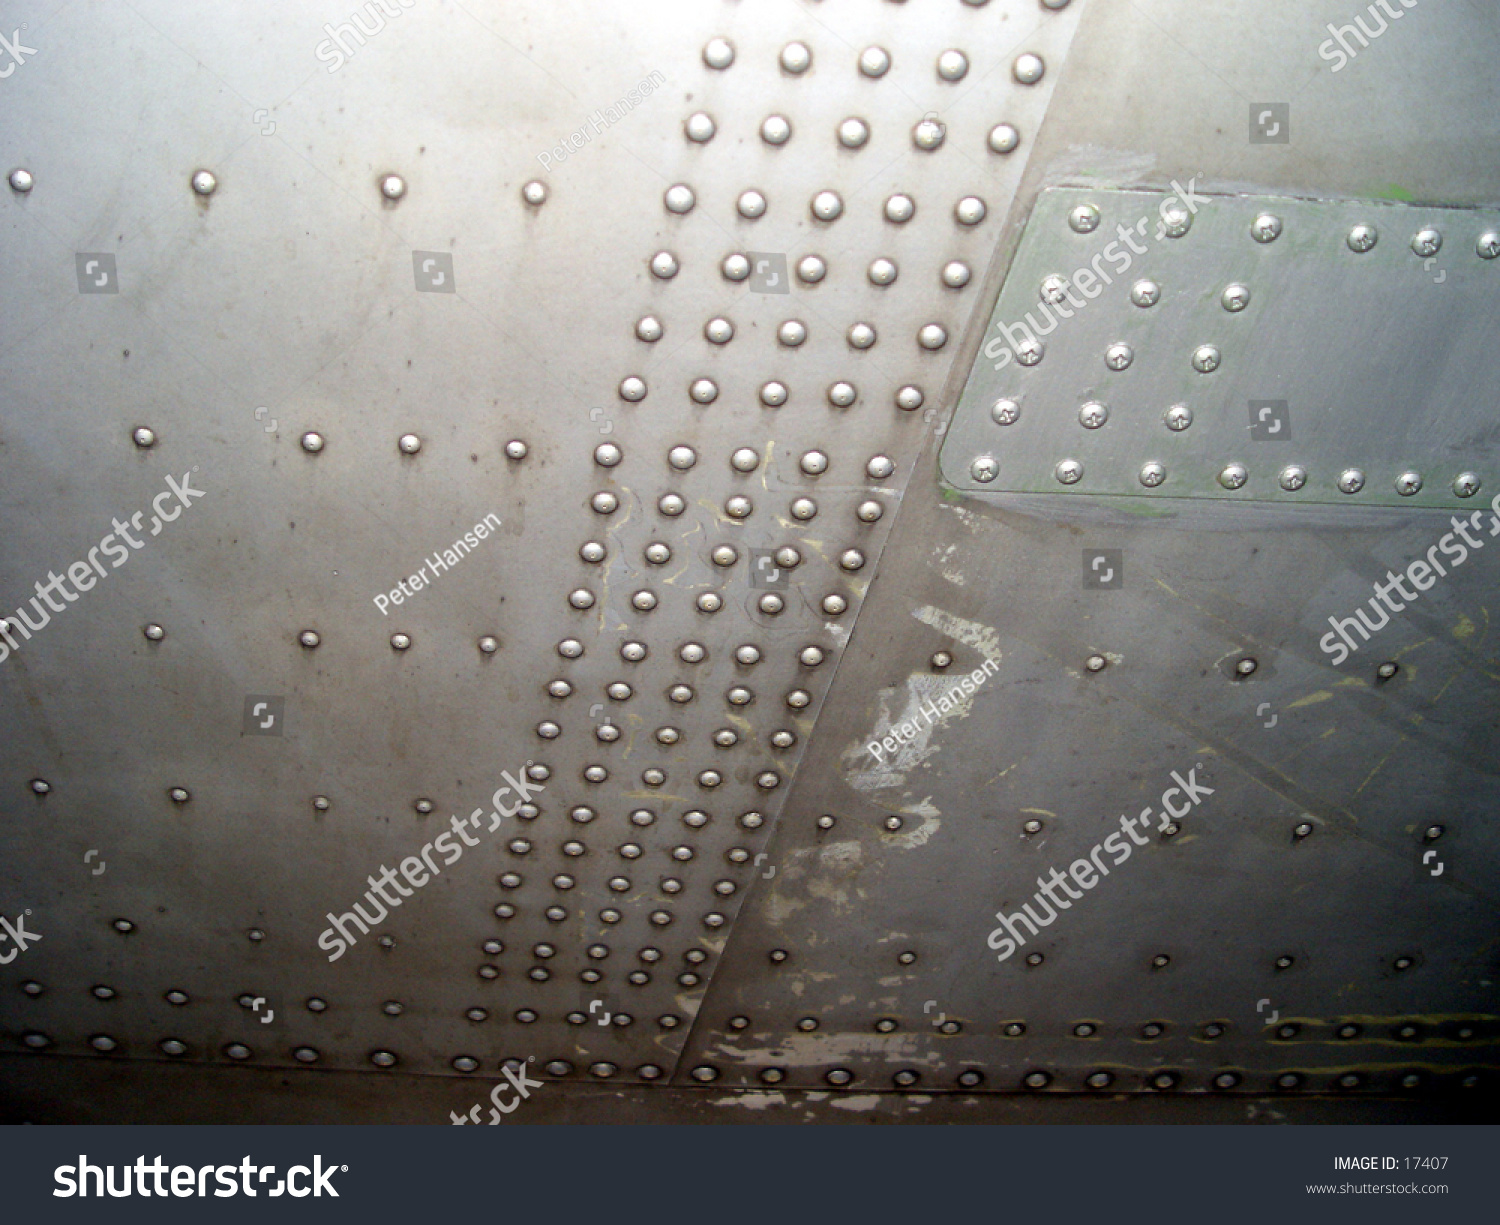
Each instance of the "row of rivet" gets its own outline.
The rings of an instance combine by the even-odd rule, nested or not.
[[[795,76],[803,75],[812,65],[813,53],[805,42],[793,41],[785,45],[778,56],[779,65],[785,73]],[[706,44],[702,53],[703,62],[711,69],[722,72],[732,66],[736,57],[734,43],[722,37],[715,37]],[[953,83],[963,79],[969,68],[968,58],[958,49],[948,49],[938,56],[935,67],[938,78],[944,82]],[[858,71],[866,78],[877,79],[885,75],[892,63],[889,53],[879,46],[869,46],[857,58]],[[1032,53],[1022,53],[1012,62],[1012,76],[1018,84],[1032,85],[1041,80],[1045,70],[1043,59]],[[1068,0],[1044,0],[1044,6],[1053,9],[1064,7]],[[964,0],[972,5],[976,0]]]

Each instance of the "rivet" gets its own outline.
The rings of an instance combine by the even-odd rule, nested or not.
[[[660,279],[665,280],[673,278],[679,270],[679,262],[671,251],[662,250],[654,254],[649,261],[649,268],[653,275]]]
[[[1179,432],[1188,428],[1193,420],[1193,413],[1186,405],[1177,404],[1170,407],[1164,415],[1164,421],[1168,428],[1175,432]]]
[[[753,502],[749,497],[742,495],[734,495],[726,500],[724,507],[725,514],[732,518],[742,520],[749,517],[753,512]]]
[[[1211,1039],[1216,1039],[1222,1036],[1226,1032],[1226,1028],[1223,1024],[1214,1022],[1203,1026],[1202,1032],[1205,1037]]]
[[[1000,398],[991,406],[990,415],[997,424],[1004,425],[1014,424],[1019,419],[1021,412],[1019,404],[1014,400],[1007,398]]]
[[[890,477],[895,472],[895,464],[889,457],[882,454],[878,454],[870,458],[866,465],[866,472],[869,477],[879,480]]]
[[[736,208],[740,215],[747,219],[756,219],[762,216],[766,211],[767,203],[765,196],[760,192],[752,189],[742,192],[737,201]]]
[[[859,71],[864,75],[871,78],[878,78],[884,75],[889,69],[891,62],[889,54],[882,48],[878,46],[870,46],[861,52],[858,61]]]
[[[1019,146],[1021,139],[1019,130],[1013,125],[1009,123],[1001,123],[994,126],[988,134],[987,141],[988,146],[991,151],[998,154],[1009,154]]]
[[[804,497],[794,500],[790,505],[789,510],[792,517],[802,521],[810,520],[817,515],[817,506],[814,500]]]
[[[774,559],[778,567],[790,570],[801,564],[801,554],[797,549],[791,546],[784,546],[775,551]]]
[[[1083,466],[1077,460],[1067,459],[1058,463],[1054,470],[1055,478],[1061,483],[1067,485],[1075,484],[1081,480],[1083,475]]]
[[[1225,466],[1218,475],[1218,481],[1224,488],[1232,490],[1238,489],[1245,485],[1249,475],[1243,464],[1233,463]]]
[[[1296,839],[1301,840],[1312,835],[1315,827],[1310,822],[1302,822],[1294,827],[1293,834]]]
[[[840,616],[848,609],[848,602],[843,596],[836,594],[831,594],[824,597],[821,603],[821,608],[826,615],[833,616]]]
[[[698,404],[705,405],[713,402],[719,394],[717,385],[711,380],[706,378],[701,378],[693,381],[689,389],[690,397]]]
[[[390,643],[393,648],[398,651],[403,651],[407,649],[411,646],[412,641],[410,637],[403,633],[396,633],[391,636]]]
[[[1156,969],[1162,969],[1167,967],[1170,963],[1170,956],[1163,954],[1154,955],[1151,962],[1152,967]],[[1169,826],[1166,828],[1170,829],[1173,827]]]
[[[548,190],[543,182],[536,180],[532,180],[524,184],[522,190],[522,195],[525,202],[534,207],[538,207],[545,203],[548,197]]]
[[[989,483],[995,480],[998,475],[999,466],[994,456],[985,455],[977,458],[971,463],[970,474],[975,481],[982,483]]]
[[[30,171],[23,168],[16,168],[10,173],[8,181],[11,189],[19,194],[25,194],[30,192],[34,185],[34,178]]]
[[[1275,960],[1274,965],[1277,970],[1284,970],[1292,967],[1294,963],[1294,958],[1289,955],[1282,955]]]
[[[121,934],[131,934],[135,929],[135,925],[131,920],[120,918],[112,921],[112,926],[114,930]]]
[[[1226,287],[1221,296],[1221,304],[1226,311],[1232,313],[1238,313],[1246,309],[1251,299],[1249,288],[1237,282]]]
[[[670,517],[681,515],[685,509],[685,502],[680,495],[673,493],[663,494],[658,501],[658,508],[661,513]]]
[[[876,343],[877,334],[873,326],[862,322],[858,322],[850,326],[847,335],[848,344],[853,348],[863,350],[870,348]],[[848,384],[837,384],[841,387],[848,387]]]
[[[44,1034],[32,1031],[24,1034],[22,1040],[25,1045],[33,1049],[43,1049],[51,1044],[51,1039]]]
[[[837,134],[840,144],[847,148],[859,148],[866,144],[870,135],[870,130],[868,124],[860,118],[851,117],[840,123]]]
[[[907,385],[900,388],[896,394],[895,401],[898,408],[904,411],[914,411],[923,405],[925,398],[921,389],[913,385]]]
[[[414,802],[413,807],[416,812],[423,815],[430,814],[434,809],[434,804],[430,799],[424,798],[420,798]]]
[[[734,46],[727,40],[718,36],[710,40],[705,46],[702,54],[705,63],[711,68],[718,70],[725,70],[733,63],[735,56]]]
[[[1090,1088],[1099,1089],[1107,1088],[1113,1082],[1113,1075],[1105,1071],[1098,1071],[1087,1077],[1086,1083]]]
[[[971,196],[960,199],[955,207],[955,218],[961,225],[972,226],[978,224],[985,218],[987,210],[984,201],[978,197]]]
[[[162,641],[165,636],[165,630],[160,624],[154,623],[148,623],[143,629],[144,636],[150,641]]]
[[[514,439],[507,442],[505,446],[505,453],[509,459],[518,461],[526,457],[529,451],[527,444],[523,440]],[[644,394],[644,385],[642,385],[642,394]]]
[[[1155,488],[1163,484],[1166,478],[1166,471],[1164,465],[1159,462],[1152,461],[1143,465],[1139,473],[1139,480],[1142,485],[1149,488]]]
[[[556,649],[559,655],[565,658],[579,658],[584,652],[583,644],[577,639],[568,638],[559,642]]]
[[[791,123],[784,117],[778,114],[774,114],[767,117],[763,122],[760,130],[762,139],[767,143],[776,146],[780,146],[788,141],[792,133]]]
[[[607,491],[601,491],[593,495],[590,504],[592,509],[599,514],[611,514],[618,508],[619,502],[618,498],[614,493]]]
[[[1251,228],[1251,235],[1258,243],[1267,244],[1275,241],[1282,232],[1283,224],[1280,218],[1272,214],[1261,214],[1253,222]]]
[[[137,448],[146,449],[152,448],[157,440],[154,431],[146,427],[141,427],[134,430],[132,437]]]
[[[860,503],[856,510],[856,517],[867,524],[876,522],[884,515],[883,507],[878,501],[871,500]]]
[[[389,934],[383,934],[377,938],[377,944],[383,949],[388,950],[395,947],[396,942],[395,937]]]
[[[259,943],[265,940],[266,934],[262,929],[256,928],[247,929],[246,935],[249,940],[254,943]]]
[[[92,988],[92,994],[97,998],[101,1000],[106,1000],[114,998],[116,992],[110,987],[103,985],[99,985]]]
[[[719,611],[723,603],[722,597],[713,592],[702,592],[697,598],[695,602],[700,611],[711,614]]]
[[[898,270],[894,262],[884,257],[875,259],[870,265],[868,271],[868,278],[874,284],[881,286],[889,285],[895,281],[898,274]]]
[[[857,549],[848,549],[839,556],[839,566],[846,571],[857,571],[863,567],[866,559],[862,551]]]
[[[1156,304],[1159,300],[1161,291],[1158,283],[1148,279],[1143,279],[1136,282],[1132,287],[1130,295],[1132,301],[1137,307],[1148,308]]]
[[[1085,662],[1086,669],[1091,672],[1098,672],[1103,670],[1107,665],[1107,661],[1103,655],[1094,654],[1089,656]]]
[[[927,324],[920,329],[918,335],[918,342],[921,347],[930,351],[935,351],[944,347],[947,340],[947,332],[942,326],[935,324]]]
[[[961,51],[954,49],[949,49],[940,54],[937,60],[936,65],[938,76],[943,80],[951,82],[959,81],[967,74],[969,66],[967,58]]]
[[[177,1039],[165,1039],[158,1045],[162,1052],[170,1057],[179,1057],[187,1053],[188,1048],[185,1043]]]
[[[789,320],[782,323],[778,330],[778,340],[784,347],[798,347],[805,341],[807,334],[806,326],[799,320]],[[785,397],[783,388],[782,401]],[[781,384],[773,384],[779,387]]]
[[[718,545],[711,551],[711,559],[715,565],[723,567],[733,566],[738,561],[738,552],[732,545]]]
[[[594,460],[596,464],[605,467],[612,467],[618,465],[623,457],[623,451],[614,443],[603,443],[596,447],[594,453]]]
[[[1044,74],[1045,66],[1041,57],[1032,53],[1022,53],[1014,62],[1012,71],[1015,79],[1018,83],[1027,85],[1034,84],[1041,80]]]
[[[1038,365],[1045,355],[1045,347],[1042,342],[1028,335],[1024,337],[1020,345],[1015,346],[1014,350],[1021,365],[1028,367]]]
[[[629,641],[621,645],[619,652],[622,658],[628,662],[639,662],[645,659],[648,653],[646,645],[637,641]]]
[[[759,464],[759,455],[753,448],[737,448],[731,455],[731,465],[736,471],[747,473],[755,470]]]
[[[1091,233],[1098,227],[1101,217],[1098,208],[1090,204],[1084,204],[1076,207],[1069,213],[1069,225],[1076,232],[1082,234]]]
[[[1439,232],[1431,228],[1424,228],[1414,235],[1411,241],[1411,250],[1420,257],[1432,257],[1437,255],[1441,249],[1443,241],[1442,236]]]
[[[836,818],[830,815],[824,814],[819,817],[816,822],[817,827],[821,830],[828,830],[833,828],[836,823]]]
[[[854,1078],[852,1071],[841,1068],[836,1068],[829,1071],[824,1078],[827,1083],[835,1087],[841,1087],[846,1086],[852,1082]]]
[[[1342,472],[1338,480],[1338,487],[1343,493],[1351,495],[1357,493],[1363,488],[1365,481],[1364,473],[1360,470],[1355,468],[1349,468]]]
[[[1463,472],[1453,481],[1453,490],[1456,496],[1463,498],[1470,498],[1481,489],[1481,480],[1477,475],[1471,472]]]
[[[810,450],[801,457],[800,468],[807,475],[818,475],[827,470],[829,461],[826,454],[818,450]]]
[[[691,188],[684,184],[673,184],[664,194],[664,205],[672,213],[681,215],[689,212],[694,208],[696,201],[695,195]]]
[[[1153,1039],[1160,1037],[1166,1028],[1160,1023],[1151,1022],[1142,1026],[1141,1033],[1144,1038]]]
[[[745,666],[751,666],[759,662],[762,656],[758,648],[750,644],[744,644],[737,648],[734,653],[738,663]]]
[[[1083,427],[1091,430],[1099,428],[1108,421],[1109,413],[1107,406],[1099,402],[1091,401],[1081,406],[1078,414],[1080,423]]]
[[[696,112],[687,119],[684,126],[687,138],[697,143],[705,143],[714,137],[716,130],[716,125],[711,116],[704,112]]]
[[[1029,1088],[1036,1089],[1045,1088],[1052,1080],[1048,1073],[1040,1071],[1033,1071],[1025,1076],[1023,1083]]]
[[[947,287],[956,289],[966,286],[971,278],[971,272],[967,264],[960,261],[952,261],[944,266],[941,273],[942,282]]]
[[[1277,1080],[1278,1087],[1284,1089],[1292,1089],[1298,1087],[1302,1082],[1302,1077],[1296,1073],[1283,1073]]]
[[[759,597],[758,606],[761,612],[767,615],[776,615],[783,611],[785,604],[784,600],[774,593],[766,592]]]
[[[199,195],[206,197],[213,194],[217,186],[217,179],[212,172],[205,170],[199,170],[191,177],[191,186],[193,191]]]
[[[242,1061],[251,1057],[251,1049],[240,1043],[231,1043],[224,1048],[224,1054],[231,1059]]]
[[[1399,673],[1399,665],[1390,661],[1386,661],[1379,665],[1376,670],[1378,678],[1382,680],[1387,680],[1391,679]]]
[[[1248,657],[1240,659],[1236,664],[1235,669],[1236,673],[1241,676],[1247,676],[1252,674],[1257,670],[1258,664],[1254,658]]]
[[[884,206],[884,215],[888,221],[898,224],[902,224],[910,220],[915,214],[916,206],[912,197],[903,193],[896,193],[887,199]]]
[[[390,200],[397,200],[403,197],[407,189],[406,181],[400,175],[390,174],[383,177],[380,184],[380,189],[383,196]]]
[[[190,794],[186,789],[179,787],[174,787],[169,789],[168,794],[169,798],[174,802],[179,804],[188,802],[190,798]]]
[[[1490,260],[1500,257],[1500,232],[1492,231],[1487,231],[1480,236],[1476,243],[1476,251],[1480,258]]]
[[[785,71],[794,74],[799,74],[806,71],[812,62],[812,53],[805,43],[794,41],[787,44],[782,50],[779,57],[781,66]]]
[[[1181,202],[1173,199],[1164,204],[1159,214],[1164,235],[1173,238],[1183,237],[1192,227],[1192,214]]]
[[[421,447],[421,440],[417,435],[408,433],[401,436],[398,440],[398,446],[400,451],[408,455],[417,453]]]
[[[653,316],[648,315],[641,318],[636,324],[635,333],[638,339],[648,343],[654,343],[662,337],[664,329],[660,320]]]
[[[1374,248],[1378,241],[1378,231],[1374,226],[1362,223],[1354,226],[1350,231],[1346,239],[1346,243],[1351,250],[1357,253],[1364,253]]]
[[[1409,470],[1399,475],[1395,481],[1395,487],[1399,495],[1406,497],[1413,496],[1423,488],[1423,482],[1420,474]]]
[[[22,991],[29,996],[34,997],[40,996],[44,992],[45,988],[39,983],[33,980],[29,980],[22,983]]]
[[[983,1083],[983,1075],[976,1070],[970,1069],[959,1074],[956,1081],[961,1087],[970,1088],[975,1088]]]
[[[912,134],[913,141],[916,147],[925,151],[931,151],[940,147],[944,141],[945,133],[944,125],[933,119],[925,118],[915,125]]]
[[[1302,488],[1306,484],[1307,476],[1305,469],[1298,465],[1289,465],[1280,472],[1278,482],[1281,488],[1290,492],[1294,492]]]
[[[1202,345],[1195,350],[1192,359],[1193,368],[1200,373],[1210,373],[1216,370],[1221,363],[1221,354],[1219,349],[1212,345]]]
[[[836,407],[847,407],[853,404],[857,398],[857,389],[850,383],[841,381],[831,385],[826,393],[829,403]]]
[[[884,827],[891,832],[897,832],[903,827],[904,821],[900,816],[892,815],[886,818],[884,822]]]
[[[721,317],[716,317],[704,325],[704,336],[713,344],[720,345],[728,343],[735,335],[733,324],[728,320]]]

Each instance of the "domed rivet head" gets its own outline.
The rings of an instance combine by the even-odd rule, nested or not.
[[[425,815],[431,813],[434,809],[433,802],[429,799],[425,798],[421,798],[414,802],[413,807],[416,812]]]
[[[1268,213],[1259,215],[1253,222],[1251,228],[1251,234],[1255,241],[1264,244],[1272,243],[1280,236],[1283,226],[1282,220],[1277,216]]]
[[[1015,126],[1009,123],[1001,123],[994,126],[990,131],[987,138],[987,143],[990,150],[997,154],[1009,154],[1019,147],[1021,140],[1020,132]]]
[[[155,445],[157,438],[153,430],[145,427],[141,427],[134,430],[132,436],[135,445],[141,449],[149,449]]]
[[[678,260],[672,252],[663,250],[653,254],[649,262],[649,268],[653,275],[659,279],[666,280],[673,278],[679,270]]]
[[[596,541],[589,541],[580,546],[579,553],[581,559],[590,564],[596,564],[604,560],[607,555],[607,551],[604,545]]]
[[[1039,364],[1045,355],[1045,347],[1041,341],[1027,335],[1014,349],[1017,358],[1021,365],[1029,367]]]
[[[717,70],[727,69],[734,62],[735,52],[733,45],[724,38],[717,37],[710,40],[705,46],[703,52],[703,60],[708,67]]]
[[[770,115],[763,121],[760,131],[763,141],[774,146],[780,146],[788,141],[792,133],[791,123],[783,116],[779,115]]]
[[[1127,369],[1133,361],[1133,350],[1129,345],[1122,343],[1114,343],[1107,348],[1105,354],[1105,364],[1108,369],[1118,372]]]
[[[731,456],[731,465],[736,471],[748,473],[755,470],[759,464],[759,454],[750,447],[736,449]]]
[[[1258,667],[1258,662],[1253,658],[1248,657],[1240,659],[1236,664],[1235,669],[1236,673],[1241,676],[1248,676],[1254,673]]]
[[[831,191],[822,191],[813,197],[811,204],[811,210],[814,217],[820,221],[830,222],[838,218],[843,213],[843,202],[838,193]]]
[[[1294,492],[1300,489],[1306,484],[1307,476],[1306,470],[1298,465],[1289,465],[1280,472],[1278,482],[1281,488],[1289,492]]]
[[[1152,280],[1143,279],[1133,284],[1130,295],[1131,300],[1137,307],[1148,308],[1154,305],[1159,301],[1161,292],[1159,284]]]
[[[1210,345],[1204,345],[1198,347],[1194,352],[1192,359],[1192,367],[1200,373],[1210,373],[1218,369],[1221,363],[1222,355],[1217,347]]]
[[[849,571],[857,571],[865,565],[865,556],[861,550],[855,549],[850,549],[845,551],[840,555],[839,564],[842,569]]]
[[[865,523],[873,523],[882,518],[884,512],[882,506],[879,502],[871,500],[860,503],[856,510],[856,517]]]
[[[914,411],[923,405],[925,398],[921,389],[913,385],[907,385],[898,390],[895,399],[898,408],[904,411]]]
[[[983,200],[977,197],[969,196],[961,199],[955,206],[955,219],[961,224],[968,226],[976,225],[983,221],[987,212],[986,206]]]
[[[719,1073],[717,1069],[707,1065],[702,1065],[692,1070],[691,1075],[694,1080],[703,1083],[710,1083],[718,1079]]]
[[[1218,475],[1218,481],[1224,488],[1232,490],[1242,488],[1248,479],[1248,472],[1242,464],[1233,463],[1224,467]]]
[[[1031,53],[1024,53],[1015,59],[1012,70],[1014,78],[1018,83],[1028,85],[1034,84],[1041,80],[1045,71],[1045,65],[1041,57]]]
[[[822,599],[821,606],[824,613],[829,616],[840,616],[848,609],[848,602],[843,596],[836,594],[830,594]]]
[[[252,942],[259,943],[265,940],[266,933],[262,929],[254,928],[250,928],[246,933],[248,939]]]
[[[319,433],[310,431],[301,436],[300,443],[304,451],[313,454],[321,452],[325,445],[325,438]]]
[[[1431,257],[1437,255],[1441,249],[1443,241],[1442,236],[1439,232],[1431,228],[1424,228],[1416,233],[1411,240],[1411,250],[1420,257]]]
[[[564,658],[577,658],[582,656],[584,652],[583,644],[575,639],[569,638],[559,642],[556,649],[559,655]]]
[[[941,146],[945,137],[945,126],[933,118],[924,118],[913,127],[912,138],[916,147],[925,151],[933,151]]]
[[[1357,253],[1364,253],[1374,248],[1378,241],[1378,231],[1374,226],[1367,224],[1358,224],[1351,229],[1346,239],[1346,243],[1351,250]]]
[[[478,641],[478,647],[481,652],[485,654],[493,654],[499,650],[499,642],[494,636],[483,636]]]
[[[537,180],[531,180],[524,184],[522,190],[523,200],[532,207],[538,207],[545,203],[548,197],[548,190],[545,184]]]
[[[1103,670],[1107,665],[1107,661],[1103,655],[1094,654],[1089,656],[1085,662],[1086,669],[1090,672],[1098,672]]]
[[[783,569],[794,569],[801,564],[802,558],[800,553],[796,548],[789,546],[783,546],[775,551],[774,558],[777,566]],[[743,649],[754,652],[755,648],[751,647]],[[758,651],[755,657],[758,658]]]
[[[1360,469],[1350,468],[1342,472],[1337,483],[1341,492],[1352,495],[1359,492],[1365,484],[1365,475]]]
[[[894,262],[886,258],[879,258],[871,263],[868,270],[868,278],[874,285],[885,286],[894,282],[899,272]]]
[[[1026,1074],[1028,1075],[1024,1078],[1024,1083],[1027,1087],[1035,1089],[1045,1088],[1049,1084],[1051,1079],[1050,1075],[1044,1072],[1037,1071]]]
[[[938,75],[943,81],[955,82],[961,80],[967,74],[969,66],[967,58],[960,50],[950,49],[940,54],[937,60],[936,65]]]
[[[904,822],[900,816],[893,815],[887,817],[884,822],[885,828],[891,832],[896,832],[903,828]]]
[[[796,499],[790,504],[789,511],[793,518],[803,521],[809,520],[815,517],[818,509],[814,500],[805,497]]]
[[[128,934],[134,931],[135,927],[134,923],[126,919],[117,919],[113,921],[112,926],[116,931],[122,934]]]
[[[828,275],[828,265],[823,262],[822,256],[812,255],[805,255],[796,262],[796,279],[800,280],[808,285],[814,285]]]
[[[1305,822],[1301,822],[1295,826],[1293,831],[1294,837],[1300,840],[1310,836],[1314,831],[1314,827],[1311,823]]]
[[[658,508],[661,513],[670,517],[674,517],[682,514],[686,506],[685,500],[675,493],[669,493],[663,495],[658,501]]]
[[[782,323],[778,330],[778,339],[781,344],[787,347],[798,347],[805,341],[807,334],[806,326],[800,321],[796,320],[789,320]],[[780,387],[780,383],[767,385]]]
[[[696,380],[690,385],[689,393],[694,402],[703,406],[713,402],[718,397],[718,387],[711,379],[702,378]]]
[[[898,192],[887,199],[884,206],[884,215],[888,221],[898,224],[902,224],[908,221],[914,216],[916,208],[914,200],[908,195]]]
[[[1075,484],[1081,480],[1083,475],[1083,466],[1076,460],[1068,459],[1057,464],[1054,470],[1055,478],[1061,483],[1067,485]]]
[[[618,465],[624,457],[621,449],[613,443],[604,443],[596,447],[594,453],[595,464],[605,467],[612,467]]]
[[[174,787],[169,789],[168,796],[174,802],[180,804],[188,802],[190,798],[190,794],[186,789],[179,787]]]
[[[30,171],[23,168],[17,168],[11,171],[8,180],[11,189],[19,194],[25,194],[30,192],[34,185],[34,178]]]
[[[651,542],[643,552],[646,561],[653,565],[662,565],[671,560],[672,552],[670,547],[661,542]],[[628,697],[628,693],[622,696]],[[612,698],[615,693],[611,693]]]
[[[1000,398],[991,406],[990,415],[995,422],[1000,425],[1010,425],[1018,421],[1021,414],[1020,405],[1015,401],[1008,398]]]
[[[1227,286],[1221,296],[1221,304],[1226,311],[1232,313],[1238,313],[1246,309],[1251,299],[1251,293],[1247,287],[1238,283]]]
[[[165,635],[164,629],[160,624],[154,623],[148,623],[143,629],[143,634],[149,641],[158,642],[164,639]]]
[[[870,46],[861,52],[858,61],[859,71],[864,75],[871,78],[878,78],[884,75],[889,69],[891,62],[890,56],[884,49],[878,46]]]
[[[785,604],[784,600],[774,593],[765,593],[759,599],[758,606],[761,612],[767,615],[776,615],[783,611]]]
[[[251,1057],[252,1052],[246,1045],[239,1043],[231,1043],[224,1048],[224,1053],[228,1058],[239,1061],[245,1060]]]
[[[826,454],[818,450],[810,450],[801,457],[800,468],[807,475],[818,475],[827,470],[829,461]]]
[[[1394,482],[1396,490],[1401,496],[1406,497],[1415,496],[1423,487],[1423,482],[1419,473],[1408,471],[1400,474]]]
[[[715,344],[720,345],[728,343],[734,337],[734,327],[730,321],[721,317],[717,317],[710,320],[705,324],[704,333],[706,339]]]
[[[859,148],[866,144],[870,135],[870,128],[864,120],[856,117],[852,117],[843,121],[838,128],[838,139],[840,144],[846,148]]]
[[[302,647],[309,649],[313,649],[320,645],[321,639],[320,635],[316,631],[310,630],[304,630],[299,635],[299,642]]]
[[[1176,433],[1186,429],[1192,424],[1193,414],[1187,406],[1182,404],[1178,404],[1170,407],[1164,414],[1164,423]]]
[[[711,553],[711,559],[716,566],[727,567],[732,566],[737,562],[738,552],[733,546],[721,545],[714,548]]]
[[[920,346],[929,351],[935,351],[944,347],[947,340],[947,331],[938,324],[928,324],[919,329],[918,340]]]
[[[853,404],[857,397],[857,390],[852,384],[845,382],[837,382],[830,386],[827,393],[827,398],[830,404],[836,407],[847,407]]]
[[[757,219],[765,213],[767,206],[766,198],[761,192],[754,190],[747,190],[738,197],[736,205],[738,213],[746,219]]]
[[[1082,234],[1091,233],[1100,225],[1101,216],[1098,208],[1090,204],[1084,204],[1076,207],[1069,213],[1069,226],[1076,232]]]
[[[691,188],[684,184],[673,184],[664,194],[664,203],[669,212],[680,215],[688,213],[694,208],[696,201],[695,195]]]
[[[716,125],[711,116],[704,112],[696,112],[686,120],[684,127],[687,138],[697,143],[705,143],[711,140],[716,132]]]
[[[1156,488],[1163,484],[1166,478],[1166,469],[1160,462],[1153,461],[1147,463],[1140,468],[1139,477],[1140,483],[1147,488]]]
[[[1178,200],[1170,200],[1163,205],[1159,214],[1161,233],[1167,237],[1178,238],[1187,234],[1192,226],[1192,213]]]
[[[1481,259],[1491,260],[1500,257],[1500,232],[1492,231],[1487,231],[1479,237],[1476,243],[1476,252]]]
[[[378,1067],[387,1068],[394,1066],[397,1062],[397,1057],[391,1052],[381,1050],[373,1052],[370,1056],[370,1062]]]
[[[38,778],[30,781],[30,786],[34,793],[38,795],[44,795],[50,793],[51,787],[49,783],[45,780]]]
[[[639,611],[650,611],[657,606],[658,600],[654,593],[642,590],[633,594],[631,598],[631,605]]]
[[[1454,494],[1461,498],[1468,498],[1473,496],[1480,490],[1482,482],[1479,477],[1471,472],[1463,472],[1455,479],[1452,486]]]
[[[592,607],[595,602],[594,594],[585,589],[577,589],[570,593],[568,600],[569,604],[576,609],[584,610]]]
[[[779,407],[787,402],[788,391],[785,385],[776,381],[771,381],[762,386],[759,393],[759,397],[762,403],[768,407]]]
[[[989,483],[995,480],[998,475],[998,464],[993,456],[985,455],[975,459],[971,465],[970,474],[975,481],[982,483]]]
[[[648,343],[653,343],[661,338],[664,332],[663,326],[660,320],[653,316],[648,315],[641,318],[636,324],[635,333],[638,339]]]
[[[165,1039],[158,1045],[163,1053],[171,1057],[179,1057],[187,1053],[188,1048],[186,1044],[176,1039]]]
[[[847,334],[847,341],[852,348],[862,350],[870,348],[876,343],[877,334],[874,328],[866,323],[860,322],[851,326]]]
[[[619,385],[618,392],[621,399],[630,402],[638,402],[646,397],[647,391],[647,386],[642,378],[631,376],[624,379]],[[511,458],[518,458],[516,455]]]
[[[408,455],[415,454],[420,451],[422,443],[420,438],[414,434],[403,434],[398,441],[398,447],[401,452]]]
[[[809,48],[802,42],[794,41],[786,45],[782,50],[779,58],[781,66],[785,71],[794,74],[800,74],[804,72],[810,67],[812,60],[812,54]]]
[[[407,188],[405,180],[399,175],[391,174],[383,177],[380,183],[380,189],[382,194],[386,199],[394,201],[400,199],[405,195]]]
[[[217,180],[212,172],[205,170],[199,170],[191,177],[191,186],[193,191],[199,195],[206,197],[212,194],[217,186]]]
[[[753,501],[744,495],[734,495],[726,500],[724,508],[726,515],[735,519],[746,519],[753,513]]]
[[[668,462],[674,468],[680,470],[687,470],[693,467],[697,461],[697,456],[694,449],[684,444],[671,448],[668,454]]]
[[[944,266],[941,273],[941,278],[944,285],[949,288],[961,288],[967,285],[971,278],[971,272],[969,266],[961,261],[952,261]]]

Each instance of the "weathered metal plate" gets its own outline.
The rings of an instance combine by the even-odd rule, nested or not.
[[[1371,202],[1211,195],[1192,177],[1166,193],[1060,188],[1041,192],[1002,288],[941,454],[943,479],[971,493],[1036,492],[1246,501],[1473,508],[1476,493],[1500,491],[1500,426],[1475,406],[1488,403],[1500,372],[1500,212]]]

